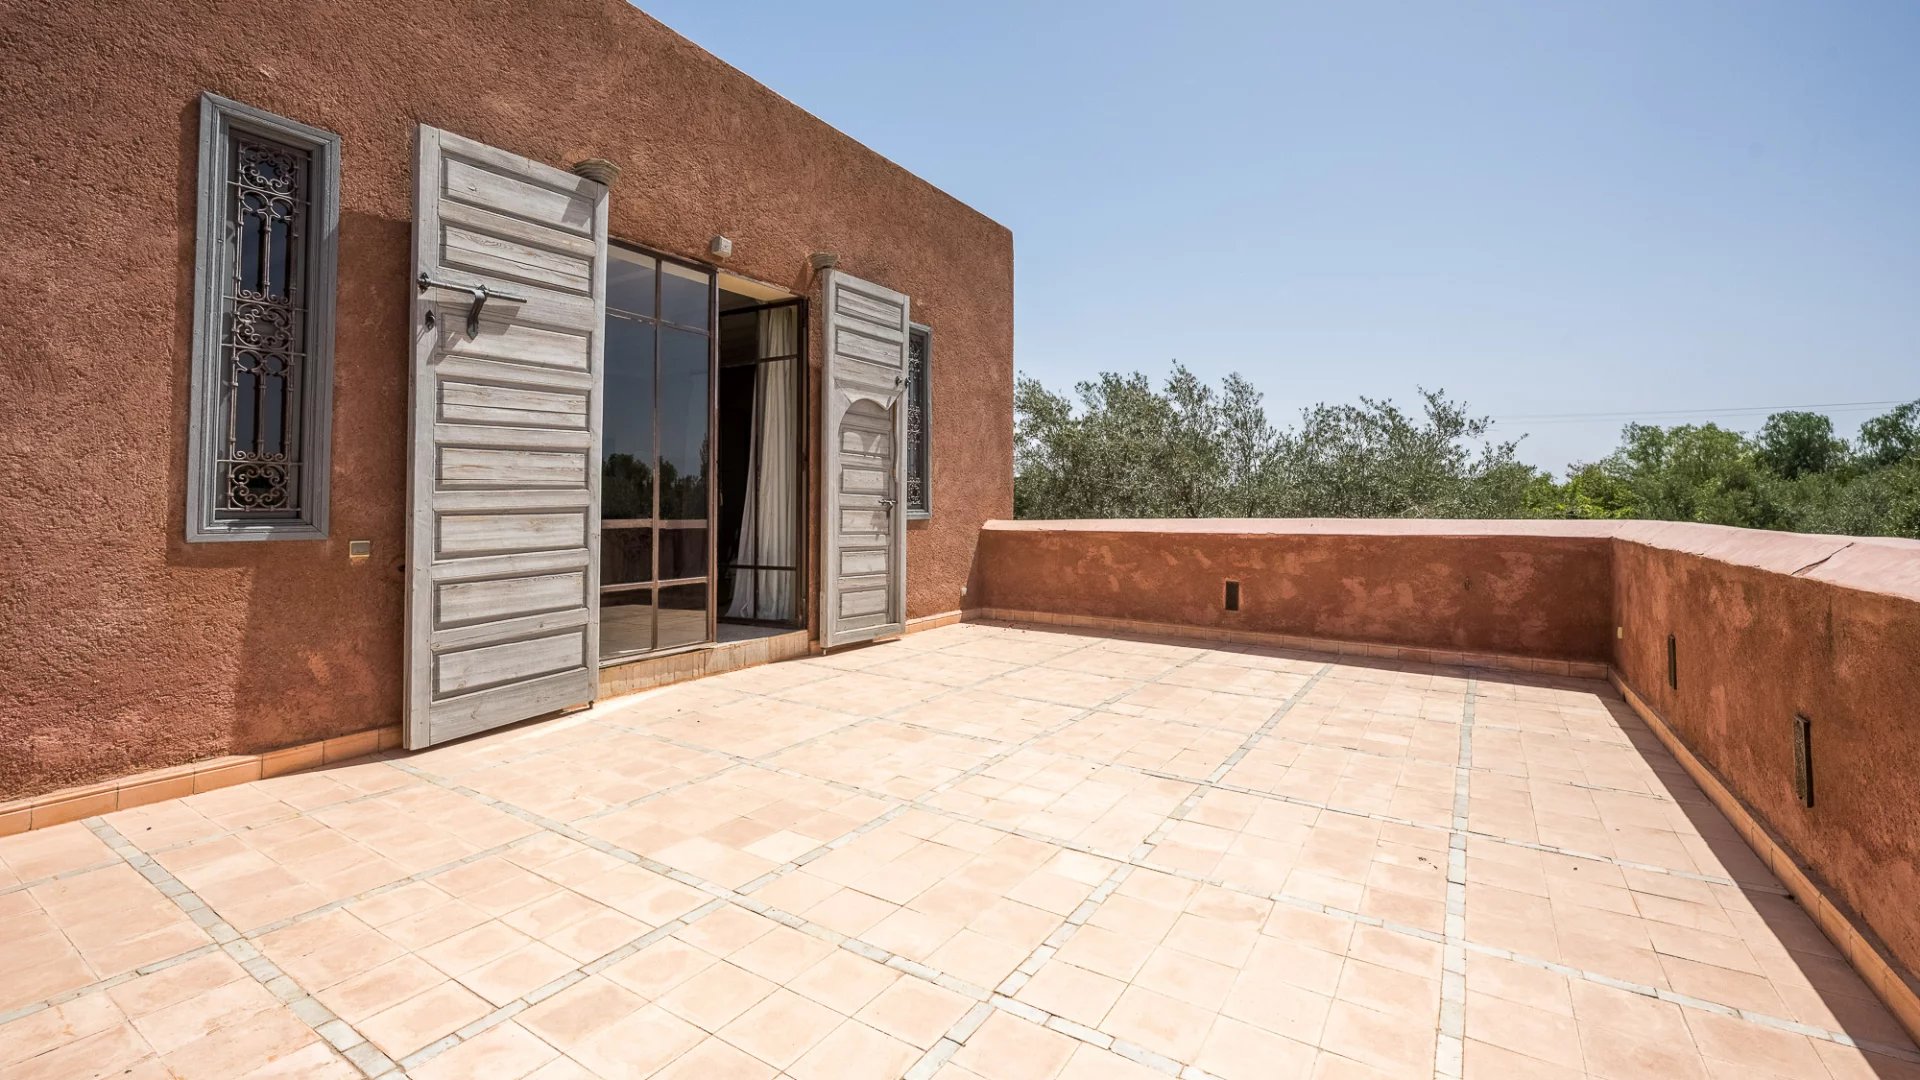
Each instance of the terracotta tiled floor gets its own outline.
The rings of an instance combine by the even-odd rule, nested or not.
[[[1600,685],[970,623],[866,649],[719,676],[420,753],[250,784],[0,840],[0,1076],[37,1077],[471,1077],[911,1078],[1344,1077],[1920,1077],[1920,1052],[1645,729]]]

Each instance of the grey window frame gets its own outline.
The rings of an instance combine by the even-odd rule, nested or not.
[[[906,509],[907,521],[930,520],[933,510],[932,460],[932,395],[933,331],[925,324],[909,323],[909,348],[916,336],[922,343],[922,356],[918,386],[910,385],[906,388],[920,408],[921,422],[917,447],[909,447],[903,456],[910,478],[916,450],[921,469],[919,489],[921,498],[918,505],[914,505],[910,495]]]
[[[329,534],[330,466],[341,146],[340,135],[281,117],[207,91],[201,95],[195,264],[195,300],[187,470],[186,541],[325,540]],[[310,155],[308,248],[304,282],[307,317],[305,336],[306,355],[300,388],[300,457],[297,517],[256,520],[221,519],[217,514],[222,422],[222,388],[228,363],[223,346],[223,285],[229,246],[225,228],[226,188],[234,132],[242,132],[303,150]]]

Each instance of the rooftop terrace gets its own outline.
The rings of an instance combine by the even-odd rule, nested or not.
[[[428,751],[269,779],[0,839],[0,1072],[11,1078],[101,1076],[489,1077],[1097,1078],[1162,1077],[1920,1077],[1920,1049],[1616,689],[1595,679],[1083,629],[964,622],[875,646],[710,677]]]

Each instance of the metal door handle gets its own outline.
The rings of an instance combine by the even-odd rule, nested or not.
[[[422,294],[430,288],[441,288],[470,293],[473,299],[467,316],[467,337],[477,336],[481,311],[488,300],[495,298],[511,302],[523,303],[528,301],[525,296],[493,288],[486,283],[472,284],[445,281],[434,278],[426,271],[421,271],[416,281]]]

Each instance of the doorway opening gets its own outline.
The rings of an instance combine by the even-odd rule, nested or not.
[[[804,301],[760,284],[723,275],[719,284],[716,420],[717,446],[716,552],[720,571],[716,580],[717,637],[722,643],[782,633],[803,625],[805,587],[803,550],[806,464],[804,430],[806,379]]]
[[[630,246],[610,245],[604,363],[601,484],[600,660],[604,665],[701,645],[783,633],[804,624],[805,301],[771,287]]]

